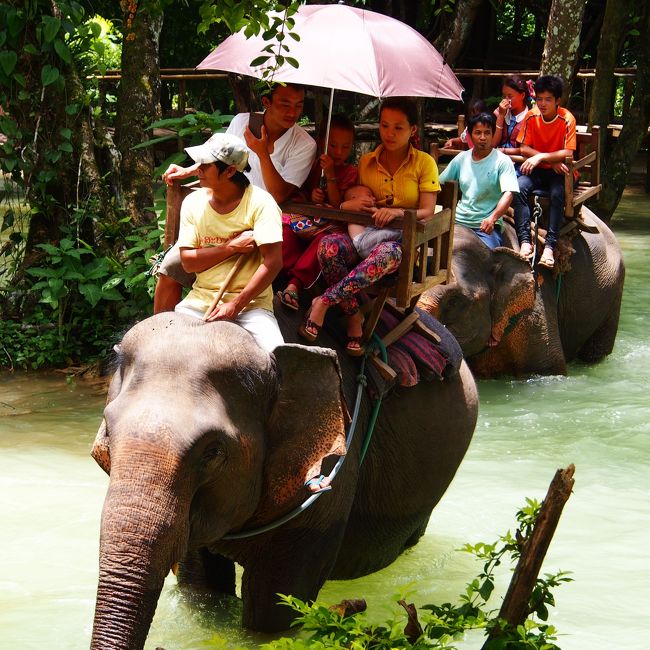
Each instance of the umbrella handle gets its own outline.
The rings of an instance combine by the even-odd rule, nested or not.
[[[238,258],[228,273],[222,285],[214,297],[210,305],[204,314],[203,319],[205,321],[220,301],[231,282],[241,267],[246,257],[247,259],[247,254],[240,254]]]

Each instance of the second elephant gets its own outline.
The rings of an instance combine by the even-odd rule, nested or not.
[[[459,341],[469,365],[477,376],[484,377],[566,374],[566,363],[576,359],[594,363],[612,352],[617,332],[625,272],[620,248],[611,230],[587,208],[583,208],[586,218],[597,225],[598,233],[580,232],[569,242],[574,250],[569,259],[570,270],[556,277],[551,271],[541,268],[535,278],[528,263],[514,251],[516,239],[511,228],[506,226],[505,238],[509,246],[490,250],[467,228],[456,226],[452,267],[453,280],[449,285],[436,287],[422,295],[419,306],[443,322]]]

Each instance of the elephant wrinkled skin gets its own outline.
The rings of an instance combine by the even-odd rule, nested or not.
[[[359,453],[370,408],[364,396],[358,432],[330,492],[322,494],[307,511],[276,529],[248,539],[223,540],[228,532],[253,529],[290,511],[307,497],[304,480],[332,467],[343,447],[357,364],[330,349],[287,344],[269,354],[261,350],[246,331],[228,322],[209,323],[172,313],[161,313],[134,326],[123,339],[102,422],[92,455],[111,477],[102,515],[100,550],[100,570],[92,648],[143,648],[165,576],[177,564],[179,583],[234,594],[234,563],[243,565],[242,592],[244,625],[257,630],[275,630],[288,628],[291,614],[286,607],[277,607],[277,592],[313,600],[327,578],[353,578],[385,567],[424,533],[431,511],[452,479],[466,451],[476,423],[478,402],[474,380],[464,362],[458,374],[441,382],[426,382],[385,400],[365,462],[359,468]],[[277,314],[287,340],[296,332],[298,314]]]
[[[583,208],[587,220],[598,225],[599,233],[580,232],[569,243],[574,250],[569,259],[570,269],[558,277],[540,266],[536,279],[531,272],[530,265],[515,252],[516,238],[512,229],[507,225],[504,235],[508,246],[489,250],[471,230],[457,225],[455,233],[451,283],[433,288],[422,295],[419,306],[445,324],[458,341],[474,374],[483,377],[566,374],[566,364],[574,359],[596,362],[612,352],[617,332],[625,272],[620,248],[611,230],[587,208]]]

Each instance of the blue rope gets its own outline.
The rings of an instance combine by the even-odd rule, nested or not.
[[[382,402],[382,397],[380,396],[375,401],[369,420],[360,455],[359,465],[361,466],[365,458],[374,430]],[[388,360],[386,347],[381,339],[377,334],[373,332],[373,345],[379,349],[381,357],[384,362]]]

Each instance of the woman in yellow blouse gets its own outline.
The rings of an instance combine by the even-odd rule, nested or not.
[[[411,141],[417,130],[417,113],[415,103],[406,97],[385,99],[380,108],[379,131],[381,143],[376,150],[362,157],[359,164],[359,182],[372,190],[374,199],[358,198],[358,205],[345,207],[372,213],[376,228],[387,227],[395,218],[404,216],[405,209],[417,209],[417,218],[428,217],[434,213],[437,193],[440,189],[437,166],[432,157],[414,147]],[[306,320],[299,328],[299,333],[310,342],[316,340],[328,309],[336,303],[348,317],[346,352],[355,357],[364,353],[361,345],[362,323],[356,294],[398,268],[403,253],[399,241],[382,241],[362,261],[347,233],[334,233],[323,238],[320,243],[318,255],[323,275],[329,287],[323,294],[315,299]]]

